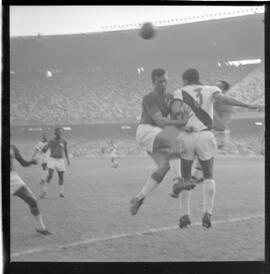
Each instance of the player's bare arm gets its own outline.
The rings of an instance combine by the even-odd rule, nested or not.
[[[67,141],[64,142],[64,147],[65,155],[67,162],[68,165],[70,165],[70,162],[67,148]]]
[[[263,107],[264,106],[253,104],[247,104],[239,101],[231,97],[221,94],[218,92],[213,95],[213,98],[218,102],[229,105],[234,106],[242,107],[252,109],[262,109]]]
[[[170,126],[174,126],[180,128],[185,126],[188,120],[188,117],[185,116],[182,120],[171,120],[162,116],[163,115],[159,112],[156,113],[152,115],[152,119],[154,120],[158,127],[165,128],[163,127]]]
[[[20,152],[17,147],[14,147],[15,156],[14,154],[15,159],[22,165],[22,166],[27,167],[31,165],[37,164],[37,161],[33,159],[29,161],[27,161],[21,156]]]

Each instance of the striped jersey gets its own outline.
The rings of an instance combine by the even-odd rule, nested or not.
[[[46,141],[41,141],[35,146],[37,147],[35,147],[38,152],[38,159],[42,162],[47,162],[48,155],[49,151],[43,152],[42,149],[49,143]]]
[[[191,110],[191,116],[188,121],[186,125],[188,127],[192,126],[195,130],[199,131],[212,128],[213,120],[213,106],[214,102],[213,95],[216,93],[222,93],[218,87],[197,84],[195,85],[189,85],[182,87],[184,88],[179,89],[174,92],[174,99],[179,99],[183,101],[187,105],[188,105]]]

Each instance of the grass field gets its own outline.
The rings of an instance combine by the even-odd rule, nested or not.
[[[202,205],[202,194],[201,185],[195,188],[192,195],[192,226],[187,229],[180,230],[177,226],[179,217],[178,201],[169,197],[172,175],[168,174],[163,183],[147,199],[136,216],[132,217],[129,212],[130,200],[139,191],[148,175],[154,166],[149,158],[126,158],[120,159],[120,166],[116,169],[111,168],[107,158],[72,158],[72,164],[66,172],[66,199],[58,198],[58,188],[56,175],[54,176],[47,198],[43,200],[38,200],[46,224],[53,232],[52,236],[42,236],[35,233],[31,216],[27,207],[22,201],[15,197],[11,197],[11,261],[20,261],[154,261],[241,261],[264,260],[264,157],[217,157],[215,174],[217,187],[212,229],[206,230],[201,227]],[[20,175],[38,197],[41,190],[39,183],[39,166],[23,168],[16,163],[16,169]]]

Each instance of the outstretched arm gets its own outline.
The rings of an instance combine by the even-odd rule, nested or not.
[[[68,164],[69,166],[70,164],[70,162],[67,148],[67,143],[65,140],[64,145],[65,156]]]
[[[253,104],[247,104],[239,101],[233,98],[219,93],[215,93],[213,96],[214,99],[218,102],[229,105],[234,106],[242,107],[250,109],[262,109],[263,107],[264,106]]]
[[[27,167],[34,164],[37,164],[37,161],[33,159],[29,161],[26,161],[21,155],[19,150],[15,147],[14,146],[15,158],[22,166]]]

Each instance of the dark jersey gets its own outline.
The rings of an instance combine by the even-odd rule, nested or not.
[[[142,112],[140,124],[148,124],[156,126],[156,124],[153,118],[152,118],[154,114],[159,113],[161,113],[163,117],[167,117],[169,115],[170,111],[170,107],[173,100],[173,95],[168,93],[162,94],[164,95],[160,95],[157,93],[152,91],[143,97],[142,106]]]
[[[50,140],[47,146],[46,145],[46,149],[50,149],[50,157],[58,159],[60,159],[64,157],[64,152],[67,146],[67,144],[66,140],[62,139],[55,139],[57,138]]]

